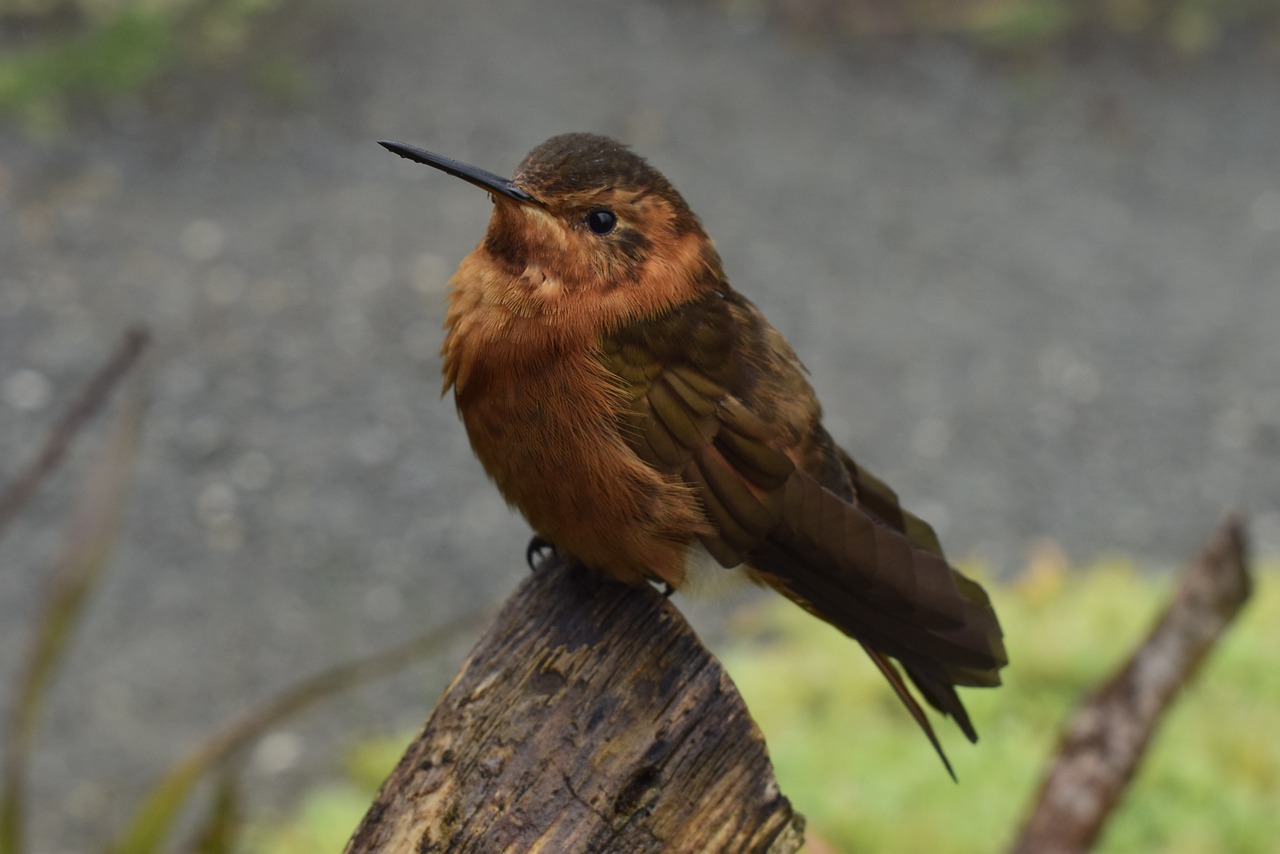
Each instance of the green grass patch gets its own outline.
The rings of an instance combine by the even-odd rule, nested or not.
[[[953,786],[933,752],[869,661],[845,637],[783,603],[767,603],[741,617],[742,638],[723,658],[766,737],[782,790],[808,819],[810,829],[840,850],[944,850],[950,852],[988,852],[1008,846],[1029,803],[1065,720],[1085,694],[1109,675],[1146,631],[1171,592],[1171,579],[1142,576],[1120,561],[1082,571],[1040,570],[994,591],[1012,660],[1002,689],[963,692],[982,741],[971,747],[949,722],[941,722],[941,735],[961,782]],[[1280,622],[1280,582],[1274,568],[1260,577],[1254,599],[1162,726],[1124,804],[1108,826],[1098,850],[1105,852],[1271,852],[1280,833],[1280,693],[1280,648],[1272,628]]]

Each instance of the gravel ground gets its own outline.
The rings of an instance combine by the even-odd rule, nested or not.
[[[869,56],[793,44],[755,21],[673,4],[459,2],[372,1],[340,7],[307,58],[310,95],[287,106],[215,84],[115,106],[46,144],[0,126],[0,477],[12,477],[127,323],[145,320],[158,338],[142,375],[152,400],[124,533],[112,566],[53,693],[35,763],[34,851],[74,850],[104,833],[145,782],[196,738],[296,677],[383,646],[507,593],[522,572],[527,527],[509,513],[472,458],[451,402],[438,400],[441,297],[448,274],[484,231],[489,205],[475,188],[386,154],[373,140],[399,138],[507,174],[529,148],[556,132],[593,129],[628,141],[673,179],[718,241],[731,281],[760,305],[809,364],[835,436],[938,527],[949,552],[1013,572],[1035,542],[1051,537],[1075,559],[1122,551],[1156,568],[1182,561],[1231,506],[1249,513],[1262,552],[1280,553],[1280,114],[1275,65],[1240,57],[1154,74],[1120,58],[1026,74],[991,69],[954,47],[924,44]],[[465,649],[465,639],[425,669],[327,706],[270,739],[248,763],[257,790],[277,795],[330,766],[346,736],[416,725]],[[0,704],[6,703],[69,502],[104,429],[99,424],[0,547]]]

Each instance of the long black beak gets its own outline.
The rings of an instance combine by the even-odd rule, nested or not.
[[[378,141],[384,148],[402,157],[420,163],[431,166],[488,191],[521,202],[536,202],[534,198],[514,184],[511,180],[471,165],[403,143],[388,141]]]

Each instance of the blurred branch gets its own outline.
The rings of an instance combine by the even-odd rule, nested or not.
[[[11,486],[0,494],[0,538],[26,506],[43,482],[62,460],[74,440],[87,423],[101,408],[112,390],[134,365],[148,343],[150,333],[142,326],[127,330],[117,350],[85,387],[74,403],[52,429],[41,452]]]
[[[1247,560],[1246,536],[1242,522],[1234,516],[1226,519],[1193,565],[1185,572],[1170,605],[1124,667],[1083,704],[1065,731],[1056,760],[1046,776],[1034,806],[1013,849],[1016,854],[1065,854],[1090,850],[1109,815],[1120,802],[1163,715],[1195,673],[1219,637],[1225,632],[1250,595],[1251,583]]]
[[[131,395],[117,420],[111,436],[81,490],[61,554],[51,571],[52,586],[35,626],[35,634],[23,678],[17,688],[12,720],[5,737],[5,758],[0,800],[0,853],[18,854],[23,844],[22,817],[26,771],[44,699],[76,625],[112,551],[125,509],[124,496],[141,436],[143,405],[141,395]],[[63,438],[52,446],[63,449],[84,420],[99,406],[107,391],[136,356],[137,343],[124,351],[131,355],[111,361],[116,370],[102,373],[74,411],[78,416],[65,420],[56,433]],[[41,457],[51,466],[63,452],[59,450]],[[37,483],[49,468],[37,466],[31,483]]]
[[[145,854],[165,850],[165,842],[196,783],[221,762],[274,727],[310,706],[357,685],[389,674],[423,658],[459,633],[487,619],[492,609],[484,608],[473,611],[406,642],[353,662],[337,666],[290,688],[208,739],[180,761],[152,788],[134,814],[125,830],[107,850],[118,854]]]

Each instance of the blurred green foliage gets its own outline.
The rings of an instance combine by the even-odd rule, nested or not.
[[[1059,55],[1112,44],[1190,57],[1206,54],[1235,34],[1258,36],[1274,51],[1280,50],[1280,5],[1273,0],[895,0],[717,0],[718,4],[733,10],[765,15],[792,31],[810,38],[850,37],[859,39],[902,38],[925,35],[956,37],[981,49],[1022,57]]]
[[[784,601],[771,599],[738,614],[724,662],[766,737],[781,788],[807,820],[810,838],[821,838],[836,850],[990,852],[1006,848],[1029,806],[1064,723],[1082,697],[1110,675],[1140,641],[1171,594],[1172,579],[1140,575],[1125,561],[1110,561],[1085,569],[1069,569],[1061,562],[1038,560],[1017,583],[993,586],[1013,661],[1002,689],[966,691],[964,697],[983,740],[971,747],[949,722],[934,719],[961,782],[953,785],[929,745],[865,656],[848,639]],[[1268,852],[1280,834],[1280,741],[1270,736],[1280,724],[1280,650],[1272,628],[1280,623],[1280,565],[1260,572],[1254,598],[1163,723],[1129,794],[1106,829],[1100,852]],[[362,744],[351,754],[347,780],[309,792],[294,815],[249,832],[249,851],[286,854],[340,849],[410,737]]]
[[[1036,792],[1046,761],[1055,751],[1061,728],[1082,697],[1110,675],[1143,637],[1171,594],[1170,579],[1146,577],[1121,560],[1079,571],[1042,560],[1016,584],[994,588],[1012,662],[1002,689],[962,692],[982,739],[974,748],[946,720],[939,731],[961,783],[953,786],[927,743],[856,648],[835,631],[794,609],[771,603],[743,617],[748,637],[726,654],[725,663],[767,739],[782,790],[808,819],[810,831],[830,841],[839,850],[932,850],[986,852],[1007,847]],[[1271,852],[1280,830],[1280,742],[1269,736],[1280,724],[1280,650],[1272,629],[1280,620],[1280,578],[1274,569],[1260,574],[1255,596],[1164,721],[1125,801],[1107,826],[1099,852]]]
[[[0,118],[10,116],[36,135],[53,135],[66,126],[71,105],[134,94],[167,73],[185,67],[245,68],[245,59],[254,84],[273,96],[295,99],[305,91],[305,75],[281,51],[269,31],[287,5],[314,16],[316,8],[287,0],[6,0],[0,4]],[[790,31],[812,38],[844,37],[885,42],[922,35],[954,37],[982,51],[1021,58],[1055,56],[1109,44],[1180,57],[1203,56],[1228,42],[1233,35],[1247,34],[1280,55],[1280,2],[1266,0],[889,0],[715,0],[728,10],[762,15]]]
[[[51,127],[59,121],[65,98],[72,96],[109,97],[133,91],[156,77],[169,65],[174,49],[172,31],[160,16],[125,12],[98,25],[6,52],[0,59],[0,110],[18,115],[28,126]]]
[[[69,108],[77,102],[97,102],[138,92],[170,71],[185,67],[233,67],[249,52],[274,14],[283,8],[287,0],[16,0],[13,6],[0,7],[0,116],[9,115],[37,134],[55,133],[64,126]],[[285,76],[290,89],[298,86],[278,54],[262,57],[263,79],[268,88]]]
[[[401,738],[378,738],[357,743],[348,753],[345,763],[345,779],[318,787],[307,793],[296,813],[286,819],[252,828],[245,835],[245,848],[258,854],[310,854],[317,851],[340,851],[359,823],[382,782],[394,767],[414,735],[406,732]]]
[[[1075,47],[1110,42],[1167,50],[1182,56],[1202,55],[1218,47],[1229,35],[1250,33],[1267,37],[1273,49],[1280,45],[1280,6],[1271,0],[984,0],[970,4],[977,14],[969,20],[972,34],[988,44],[1013,51],[1039,50],[1059,46]]]

